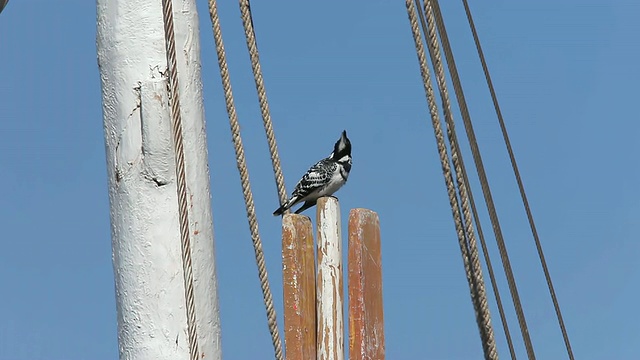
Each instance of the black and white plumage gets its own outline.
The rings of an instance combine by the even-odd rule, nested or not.
[[[311,167],[303,176],[301,180],[297,183],[290,199],[272,214],[276,216],[281,215],[287,210],[293,206],[303,201],[305,203],[294,213],[298,214],[316,204],[318,198],[325,196],[331,196],[347,182],[352,163],[351,152],[351,145],[350,141],[347,137],[346,131],[343,131],[339,140],[335,143],[333,151],[329,157],[321,160]]]

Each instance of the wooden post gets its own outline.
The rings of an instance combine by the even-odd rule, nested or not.
[[[365,209],[354,209],[350,212],[348,228],[348,261],[349,331],[350,360],[383,360],[385,356],[383,311],[382,288],[382,275],[379,218],[375,212]]]
[[[186,360],[195,355],[201,360],[221,360],[221,344],[210,193],[210,183],[202,90],[198,15],[195,0],[174,1],[174,21],[185,157],[189,223],[197,336],[198,354],[190,354],[190,340],[187,335],[188,321],[186,307],[190,304],[185,295],[175,164],[167,86],[167,62],[163,24],[162,0],[97,0],[97,55],[102,87],[103,120],[107,166],[119,350],[120,360]]]
[[[323,197],[317,201],[317,255],[318,259],[317,282],[317,360],[344,360],[344,335],[343,302],[342,250],[342,243],[339,205],[337,199],[332,197]]]
[[[282,229],[283,235],[282,246],[283,268],[284,316],[285,344],[286,358],[293,360],[316,359],[316,294],[314,244],[312,224],[307,216],[291,214],[286,214],[283,218]]]

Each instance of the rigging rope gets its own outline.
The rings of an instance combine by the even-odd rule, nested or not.
[[[277,319],[269,283],[262,245],[258,229],[258,225],[250,183],[240,131],[240,127],[235,107],[226,57],[217,8],[216,0],[208,0],[209,9],[215,41],[223,88],[224,88],[226,107],[228,113],[238,168],[240,175],[246,209],[256,260],[267,315],[268,323],[275,354],[276,360],[284,360],[281,341],[277,324]]]
[[[446,30],[440,10],[438,1],[432,1],[436,25],[438,29],[448,67],[453,80],[454,88],[465,126],[465,129],[473,131],[471,125],[470,118],[465,99],[463,94],[454,59],[450,46]],[[498,308],[510,353],[512,360],[516,360],[516,355],[500,295],[485,239],[481,224],[475,204],[474,198],[470,187],[468,188],[470,201],[475,223],[476,222],[485,260],[490,277],[492,287]],[[475,135],[473,137],[472,151],[475,159],[474,144],[476,150]],[[468,176],[465,169],[464,174],[467,184],[469,184]]]
[[[239,3],[247,45],[250,56],[251,63],[262,116],[273,168],[280,204],[285,204],[287,200],[287,195],[284,178],[282,171],[274,132],[270,114],[269,106],[260,63],[252,17],[250,4],[250,0],[240,0]]]
[[[454,58],[449,41],[441,11],[437,0],[432,0],[436,24],[438,28],[449,70],[458,102],[467,135],[485,199],[496,238],[502,259],[506,259],[506,263],[509,264],[508,254],[504,246],[504,242],[494,203],[493,202],[487,178],[468,109]],[[495,294],[509,349],[512,359],[516,358],[515,352],[513,344],[497,287],[491,266],[488,265],[494,293]],[[505,267],[505,271],[511,290],[511,282],[515,289],[515,281],[509,266]],[[481,239],[486,262],[489,264],[490,262],[481,232]],[[519,297],[514,297],[514,303],[516,308],[521,307]],[[524,325],[523,336],[529,332],[526,329],[526,322]],[[480,225],[476,218],[476,222],[480,228]]]
[[[416,0],[416,5],[424,34],[429,34],[428,38],[430,42],[429,50],[432,62],[437,73],[444,113],[447,126],[451,129],[450,136],[454,139],[450,141],[457,154],[461,154],[451,110],[451,105],[446,83],[445,76],[436,35],[435,26],[438,25],[438,31],[443,42],[443,26],[439,26],[438,22],[435,17],[436,8],[439,10],[438,2],[426,0],[424,4],[425,11],[428,19],[428,26],[420,5],[420,0]],[[463,200],[463,210],[468,214],[470,205],[474,220],[477,226],[484,257],[488,270],[492,287],[498,308],[501,321],[512,359],[516,359],[515,352],[502,302],[490,257],[481,224],[476,207],[465,165],[462,156],[459,156],[460,167],[464,188],[460,189],[460,195]],[[464,192],[468,193],[468,205],[465,206],[466,198],[463,194]],[[454,59],[447,57],[447,64]],[[477,258],[477,250],[474,258]],[[477,245],[473,246],[477,249]]]
[[[484,291],[479,289],[483,282],[481,269],[479,269],[479,262],[474,261],[470,253],[469,245],[466,240],[465,228],[462,223],[462,217],[458,201],[454,182],[449,162],[449,158],[439,117],[434,91],[432,86],[424,48],[421,37],[415,8],[411,0],[406,0],[406,6],[419,62],[422,77],[439,153],[443,172],[460,247],[466,276],[468,281],[473,304],[482,341],[484,354],[486,359],[498,359],[490,323],[490,315]],[[467,223],[467,231],[473,231],[472,227]],[[469,218],[468,213],[465,213],[465,223]],[[453,158],[457,157],[457,152]]]
[[[170,90],[170,102],[176,166],[177,192],[183,268],[183,279],[185,287],[185,291],[187,326],[190,360],[199,360],[194,291],[194,285],[192,265],[188,207],[186,183],[185,162],[183,143],[183,132],[179,98],[179,86],[177,72],[177,59],[175,47],[175,38],[173,17],[172,0],[162,0],[163,18],[167,63],[168,78]]]
[[[494,106],[514,173],[533,236],[538,254],[543,270],[549,291],[554,307],[567,352],[570,359],[574,360],[574,357],[569,339],[562,315],[545,258],[528,200],[513,151],[506,127],[491,78],[483,51],[480,42],[470,9],[469,5],[467,0],[463,0],[463,3],[468,21],[474,40]]]
[[[489,343],[485,346],[495,346],[495,342],[493,333],[484,284],[484,283],[473,226],[473,222],[471,218],[468,193],[469,186],[466,177],[466,173],[455,130],[455,126],[452,118],[450,101],[446,84],[445,75],[442,63],[431,2],[427,1],[425,4],[425,11],[428,19],[426,37],[431,60],[435,70],[437,83],[440,92],[448,137],[451,149],[452,156],[463,214],[463,219],[468,241],[472,265],[475,272],[474,277],[477,281],[476,285],[478,293],[478,299],[484,312],[482,315],[488,317],[482,320],[488,335]],[[418,12],[423,15],[420,7]]]

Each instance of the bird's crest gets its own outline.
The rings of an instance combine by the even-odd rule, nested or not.
[[[346,134],[346,130],[344,130],[341,135],[340,139],[335,143],[333,152],[331,153],[330,158],[334,160],[339,161],[343,160],[343,158],[351,158],[351,143]]]

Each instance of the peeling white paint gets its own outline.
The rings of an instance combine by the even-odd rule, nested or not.
[[[166,81],[166,62],[161,2],[156,0],[97,0],[97,36],[98,62],[101,78],[111,220],[113,256],[117,305],[119,352],[121,360],[156,359],[189,359],[186,328],[186,316],[174,164]],[[182,11],[174,11],[175,29],[183,123],[194,281],[199,352],[201,359],[221,360],[220,332],[207,154],[200,68],[199,29],[195,0],[182,0]]]
[[[160,78],[143,81],[140,87],[140,106],[141,144],[141,150],[143,158],[144,170],[146,177],[155,182],[159,187],[167,184],[175,179],[175,156],[172,145],[171,122],[171,115],[169,105],[169,99],[167,89],[168,83],[166,79]]]
[[[317,360],[344,360],[344,333],[343,300],[342,255],[342,242],[339,204],[336,198],[328,197],[318,202],[317,233],[318,260],[317,289],[317,314],[318,318],[317,329]]]

